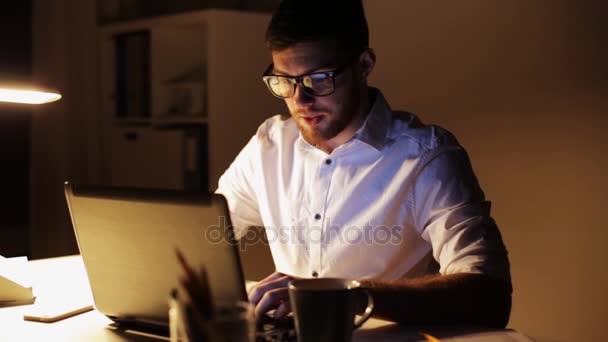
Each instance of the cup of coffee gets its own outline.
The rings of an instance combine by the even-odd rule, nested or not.
[[[313,279],[299,279],[291,281],[288,287],[291,306],[294,314],[297,337],[299,342],[346,341],[351,341],[353,330],[359,327],[371,316],[374,306],[373,298],[368,290],[361,288],[359,281],[335,278],[315,278]],[[355,322],[355,318],[358,296],[359,292],[365,294],[367,298],[367,306],[362,316]]]

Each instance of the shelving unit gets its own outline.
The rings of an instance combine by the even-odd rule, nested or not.
[[[148,60],[149,65],[147,85],[150,95],[147,99],[150,111],[146,113],[137,113],[136,116],[150,119],[161,118],[165,122],[170,121],[170,87],[167,83],[174,78],[191,70],[202,69],[205,76],[207,54],[206,39],[206,23],[209,13],[203,12],[198,12],[151,19],[145,19],[102,26],[100,32],[100,38],[102,50],[101,69],[103,100],[103,111],[115,117],[123,117],[122,113],[118,113],[116,108],[118,81],[116,72],[118,64],[116,43],[118,37],[141,32],[146,32],[149,36],[149,55],[145,56]],[[204,100],[207,95],[203,92],[194,95]],[[200,117],[205,115],[206,107],[202,113],[194,113]],[[205,78],[201,80],[203,90],[205,87]],[[179,121],[184,121],[182,116]]]
[[[104,165],[108,165],[105,174],[108,184],[120,186],[157,187],[196,190],[214,190],[220,176],[265,118],[283,111],[283,103],[268,94],[260,75],[270,62],[270,54],[265,46],[264,35],[269,19],[268,14],[212,9],[103,25],[99,27],[101,108],[104,131]],[[133,67],[120,76],[131,82],[128,87],[121,86],[117,70],[125,53],[117,54],[117,38],[142,31],[149,37],[144,63],[150,67],[134,76],[128,72],[141,67],[139,63],[129,62]],[[144,113],[133,111],[123,114],[117,104],[117,98],[134,95],[116,92],[145,84],[140,80],[146,80],[146,91],[135,92],[139,94],[149,93],[149,98],[133,100],[148,103],[133,108],[150,108]],[[140,51],[135,51],[133,61],[142,58]],[[198,134],[196,146],[192,144],[193,135]],[[172,91],[180,96],[172,98]],[[182,88],[175,92],[175,86]]]

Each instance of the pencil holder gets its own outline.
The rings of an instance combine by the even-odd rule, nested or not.
[[[215,305],[211,318],[204,317],[197,308],[190,303],[186,303],[178,298],[176,293],[172,293],[170,300],[169,310],[170,330],[170,342],[255,342],[255,324],[254,307],[249,302],[241,301],[234,303],[219,303]]]

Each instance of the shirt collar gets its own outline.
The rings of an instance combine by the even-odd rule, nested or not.
[[[369,145],[379,151],[384,147],[389,129],[392,119],[392,111],[380,90],[376,88],[370,87],[370,97],[373,102],[371,109],[363,125],[357,132],[353,138]]]
[[[384,97],[379,89],[373,87],[369,87],[370,95],[370,99],[374,102],[363,124],[358,130],[351,140],[358,140],[370,146],[379,151],[383,149],[391,125],[392,117],[392,111]],[[301,149],[305,149],[316,148],[307,142],[306,142],[299,131],[297,142]]]

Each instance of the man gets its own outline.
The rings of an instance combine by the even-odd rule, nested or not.
[[[276,116],[265,121],[219,181],[218,191],[226,196],[238,236],[247,226],[265,226],[277,271],[259,283],[249,294],[258,316],[275,308],[275,317],[282,317],[290,312],[287,283],[297,277],[338,277],[358,279],[371,290],[376,302],[375,316],[403,323],[461,323],[504,327],[508,321],[511,303],[511,286],[507,253],[482,192],[473,173],[466,153],[450,133],[438,127],[422,125],[412,113],[392,112],[380,91],[367,85],[367,79],[375,66],[375,55],[368,45],[368,29],[361,1],[283,0],[273,16],[267,32],[267,41],[272,54],[272,63],[263,77],[272,94],[284,99],[292,118]]]

